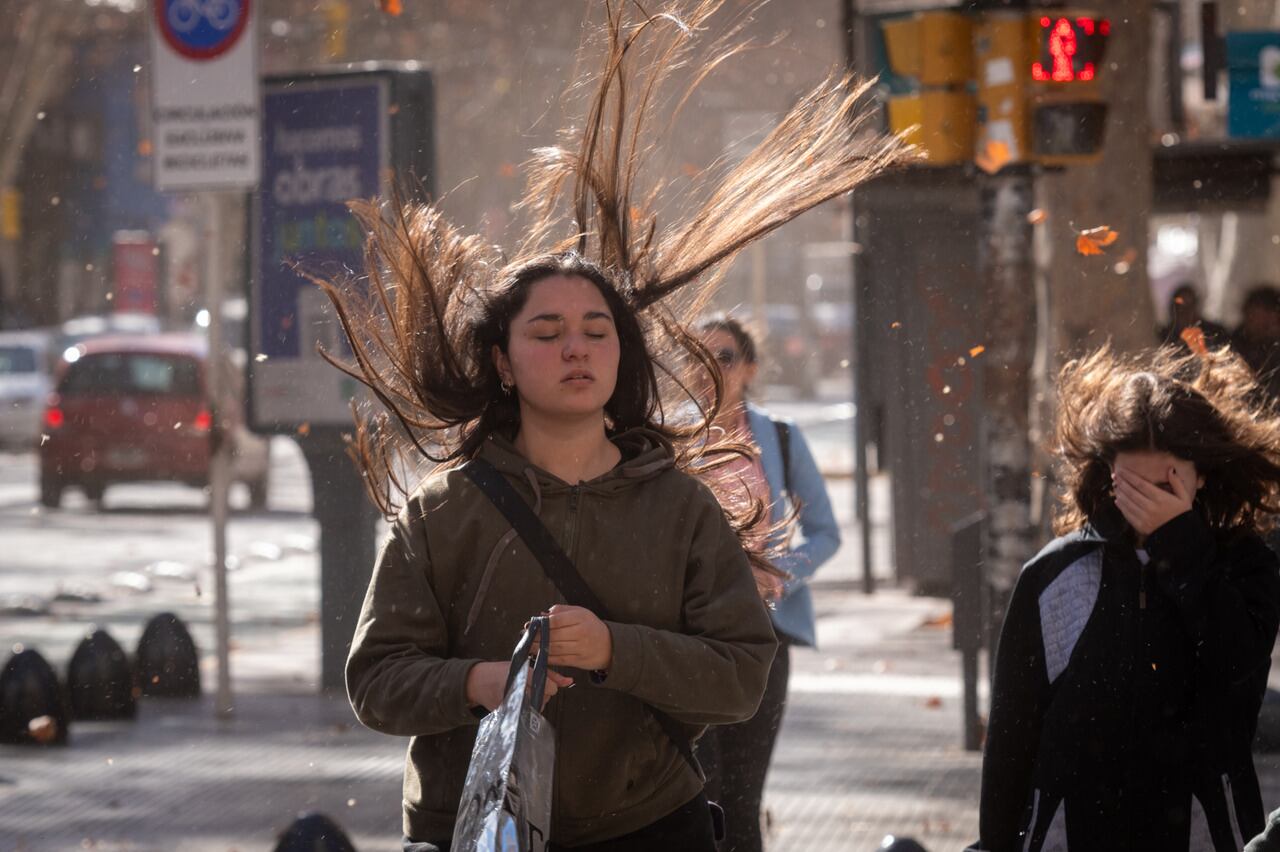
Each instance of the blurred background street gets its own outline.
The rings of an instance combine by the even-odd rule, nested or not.
[[[0,744],[0,850],[263,851],[301,810],[329,813],[364,851],[398,849],[404,742],[360,728],[340,692],[342,662],[382,530],[343,451],[357,386],[316,355],[345,346],[326,298],[297,273],[359,275],[363,235],[345,203],[402,191],[431,201],[466,233],[510,250],[522,230],[523,162],[575,119],[580,41],[602,17],[602,0],[0,0],[0,384],[0,665],[35,649],[65,683],[70,657],[91,628],[103,628],[133,657],[148,619],[172,612],[189,628],[198,649],[202,693],[191,701],[143,697],[137,721],[72,721],[66,746],[34,746],[23,716],[16,744]],[[668,131],[650,178],[661,225],[675,220],[717,174],[738,164],[804,94],[835,72],[872,78],[866,131],[903,134],[923,159],[826,204],[752,245],[728,265],[713,307],[749,321],[764,343],[756,400],[801,425],[826,478],[844,541],[814,581],[820,648],[795,651],[789,706],[766,796],[768,852],[872,851],[888,833],[914,836],[934,852],[976,840],[986,655],[1020,567],[1049,537],[1058,485],[1046,441],[1055,406],[1054,376],[1068,359],[1105,342],[1129,352],[1159,343],[1232,345],[1276,397],[1280,388],[1280,10],[1274,0],[1130,0],[1081,6],[1053,0],[726,0],[711,23],[754,44],[702,81],[681,110],[660,106]],[[1266,805],[1280,806],[1280,752],[1257,752]],[[218,567],[227,581],[227,668],[219,664]],[[1270,691],[1263,731],[1280,748],[1280,691]],[[983,663],[966,691],[959,645]],[[0,678],[0,724],[19,703]]]

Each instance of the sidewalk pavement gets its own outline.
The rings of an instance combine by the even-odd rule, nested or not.
[[[87,849],[111,852],[223,852],[273,849],[277,834],[301,811],[322,810],[345,828],[360,851],[398,849],[401,774],[406,741],[369,732],[355,722],[343,697],[317,695],[319,630],[314,617],[318,564],[314,553],[297,547],[272,560],[247,560],[232,574],[234,713],[228,721],[216,718],[209,695],[194,702],[144,700],[137,721],[73,724],[69,746],[50,750],[0,746],[0,852]],[[770,852],[874,849],[886,833],[912,834],[932,849],[959,849],[975,836],[979,756],[961,750],[958,662],[945,623],[949,604],[883,587],[872,597],[863,596],[852,517],[851,482],[836,480],[831,489],[847,535],[842,551],[815,579],[821,650],[795,649],[790,702],[766,795]],[[90,615],[68,603],[47,616],[11,621],[0,634],[21,636],[59,667],[88,627]],[[173,609],[187,620],[203,652],[206,691],[214,681],[211,600],[188,583],[158,584],[144,610]],[[143,619],[144,606],[125,596],[91,610],[125,647],[133,647]],[[883,584],[887,553],[883,517],[877,517],[876,553]]]
[[[314,553],[298,548],[273,561],[246,561],[231,577],[234,622],[232,668],[237,699],[231,719],[216,719],[209,696],[193,702],[144,700],[136,722],[74,723],[69,746],[53,750],[0,746],[0,852],[90,849],[105,852],[247,852],[273,849],[278,835],[300,811],[323,811],[342,825],[361,852],[399,849],[400,783],[406,741],[369,732],[355,722],[343,697],[317,695],[319,631],[313,613],[318,567]],[[886,517],[873,514],[874,558],[880,585],[873,596],[862,595],[858,544],[852,524],[851,482],[832,482],[833,499],[846,534],[843,548],[815,579],[820,649],[794,649],[789,704],[766,793],[769,852],[871,852],[887,833],[914,836],[930,850],[958,850],[976,837],[980,755],[962,750],[959,659],[951,647],[948,601],[911,596],[889,585]],[[213,683],[210,600],[192,595],[189,584],[158,585],[149,612],[162,605],[183,614],[205,654],[205,684]],[[89,623],[73,606],[18,626],[59,667]],[[1280,761],[1260,755],[1266,803],[1280,806]],[[126,601],[108,617],[113,634],[128,648],[137,640],[121,626],[140,606]],[[311,605],[282,607],[281,600],[301,595]],[[876,506],[884,507],[884,480],[875,481]],[[11,623],[0,634],[15,634]]]

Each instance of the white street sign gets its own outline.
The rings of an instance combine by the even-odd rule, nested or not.
[[[257,185],[260,170],[257,0],[151,0],[150,40],[152,61],[151,78],[155,186],[161,190],[250,189]]]

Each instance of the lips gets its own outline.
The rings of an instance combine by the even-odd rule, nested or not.
[[[569,373],[562,378],[561,382],[566,383],[584,381],[594,381],[594,376],[589,372],[580,370],[576,370]]]

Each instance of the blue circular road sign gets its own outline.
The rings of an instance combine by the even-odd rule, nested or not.
[[[181,55],[194,59],[212,59],[226,52],[234,46],[243,32],[249,17],[250,0],[152,0],[157,25],[168,45]]]

